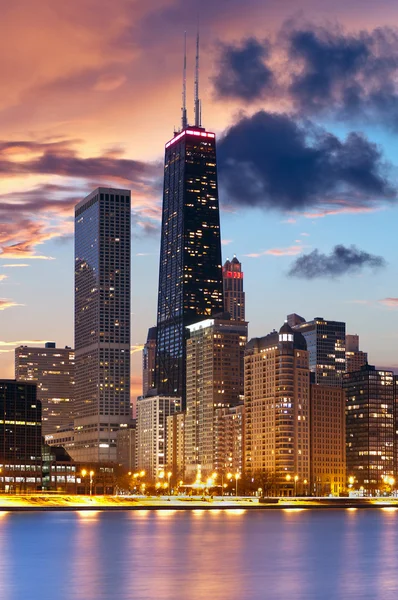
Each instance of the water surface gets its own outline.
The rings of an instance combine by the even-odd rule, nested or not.
[[[0,600],[305,600],[333,600],[337,599],[390,600],[398,598],[398,511],[378,510],[235,511],[168,511],[40,513],[8,513],[0,517]]]

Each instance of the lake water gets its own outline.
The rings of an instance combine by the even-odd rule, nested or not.
[[[311,600],[358,599],[385,600],[398,599],[398,511],[377,510],[233,511],[155,511],[79,513],[0,513],[0,600]]]

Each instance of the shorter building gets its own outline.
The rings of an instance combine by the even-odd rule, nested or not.
[[[145,471],[149,479],[153,481],[156,480],[160,473],[166,469],[167,465],[167,417],[175,413],[180,407],[182,398],[159,396],[139,397],[137,403],[137,429],[136,433],[137,439],[137,469]]]
[[[185,412],[177,412],[167,417],[167,450],[166,455],[167,471],[171,471],[174,483],[184,479],[185,473]]]
[[[244,457],[243,453],[244,447],[244,404],[223,408],[219,408],[215,410],[215,461],[214,466],[217,473],[223,475],[230,473],[234,474],[243,472],[244,466]]]
[[[41,445],[42,441],[41,416],[41,402],[37,400],[35,384],[2,379],[0,383],[0,491],[11,493],[40,490],[42,483],[42,466]]]
[[[147,339],[143,349],[142,359],[143,361],[142,368],[143,366],[143,396],[146,396],[149,392],[155,388],[155,375],[156,353],[156,343],[157,327],[151,327],[148,331]]]
[[[347,373],[344,380],[344,386],[346,397],[346,431],[347,453],[347,476],[353,479],[353,486],[364,489],[365,493],[372,494],[378,493],[384,486],[384,478],[389,477],[394,477],[397,442],[395,419],[397,412],[394,375],[392,371],[384,370],[378,370],[373,366],[366,364],[359,371]]]
[[[15,380],[29,382],[37,384],[37,398],[42,404],[42,430],[44,435],[52,433],[66,426],[70,426],[73,421],[75,352],[69,347],[57,348],[55,342],[47,342],[44,347],[36,347],[20,346],[15,349]]]
[[[359,350],[359,335],[351,335],[347,334],[346,337],[346,372],[352,372],[359,371],[368,361],[368,356],[366,352]]]
[[[242,270],[242,266],[238,259],[235,256],[231,261],[227,260],[223,266],[223,280],[224,308],[225,312],[229,313],[232,320],[245,322],[245,293],[243,288],[244,274]]]
[[[64,428],[54,433],[45,435],[44,440],[45,444],[51,447],[63,447],[70,456],[74,459],[75,437],[75,432],[73,428]]]
[[[136,421],[134,420],[131,426],[120,430],[117,434],[117,463],[129,471],[135,471],[137,463],[136,432]]]
[[[308,487],[308,492],[318,496],[330,495],[339,496],[346,488],[346,455],[345,432],[345,396],[342,388],[322,386],[312,383],[310,387],[311,395],[310,403],[311,407],[310,431],[311,447],[311,483]]]

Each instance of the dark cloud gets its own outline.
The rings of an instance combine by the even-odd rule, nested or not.
[[[300,210],[310,207],[326,207],[341,206],[342,200],[345,207],[365,207],[377,200],[395,197],[395,190],[389,181],[386,166],[383,162],[380,150],[363,135],[353,132],[342,141],[322,128],[316,127],[309,121],[301,122],[286,114],[276,114],[260,111],[252,116],[243,118],[226,132],[219,142],[218,148],[220,181],[228,201],[241,205],[256,206],[281,210]]]
[[[247,101],[251,101],[259,99],[272,89],[274,80],[272,71],[265,62],[269,55],[269,46],[267,42],[261,43],[253,37],[245,40],[238,46],[222,44],[217,67],[218,73],[213,79],[214,88],[218,97],[240,99]]]
[[[291,276],[308,279],[336,277],[352,273],[356,273],[367,267],[375,270],[384,267],[386,263],[382,257],[370,254],[353,246],[347,247],[338,244],[329,255],[327,255],[315,250],[308,254],[301,256],[295,260],[290,269],[288,274]]]

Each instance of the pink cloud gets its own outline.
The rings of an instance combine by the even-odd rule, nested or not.
[[[379,300],[379,303],[390,308],[394,309],[398,308],[398,298],[390,297],[388,297],[381,300]]]
[[[270,255],[279,257],[282,256],[294,256],[303,252],[304,246],[300,245],[294,245],[289,247],[283,248],[274,248],[263,251],[256,253],[252,253],[244,255],[250,258],[258,258],[262,256]]]

